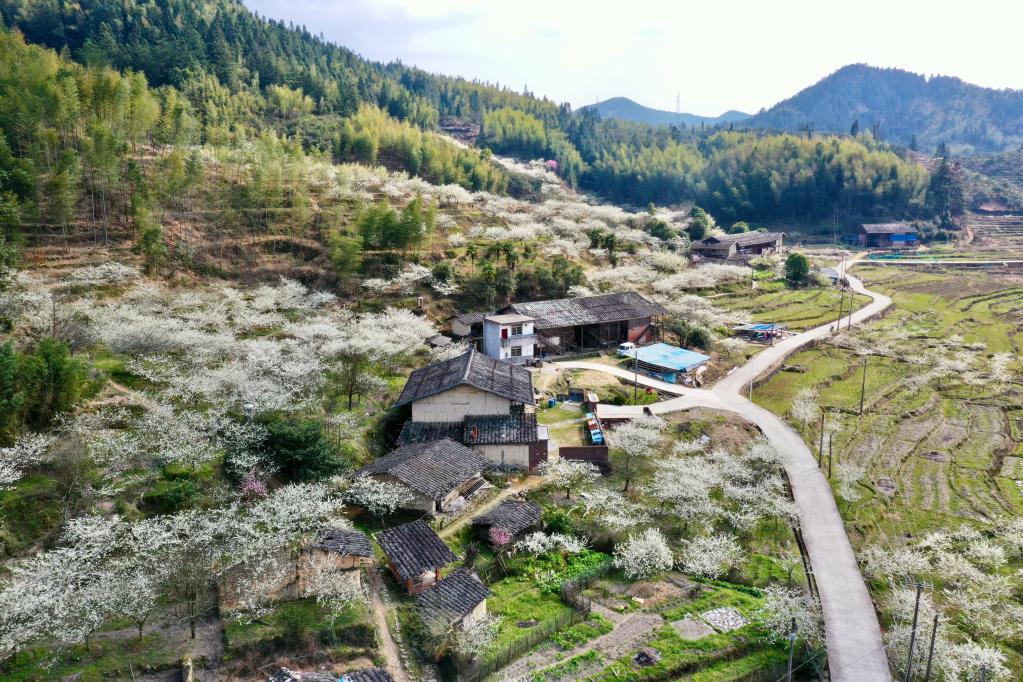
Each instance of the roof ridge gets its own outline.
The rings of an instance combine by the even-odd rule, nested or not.
[[[471,371],[472,364],[475,357],[476,349],[474,345],[470,345],[468,353],[469,357],[466,363],[462,378],[460,383],[464,384],[468,383],[468,378]]]

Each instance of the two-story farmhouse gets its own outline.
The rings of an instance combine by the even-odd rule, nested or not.
[[[547,428],[537,425],[531,373],[526,368],[501,362],[472,349],[460,356],[429,365],[413,371],[396,403],[396,407],[411,406],[411,418],[403,427],[399,440],[401,444],[423,444],[446,438],[468,446],[492,465],[531,469],[547,460]]]
[[[467,499],[483,485],[481,474],[487,463],[483,456],[459,443],[447,438],[431,442],[406,444],[370,463],[356,472],[356,476],[367,476],[386,482],[399,483],[412,491],[414,498],[403,508],[434,514],[458,507],[458,503],[462,498]]]
[[[694,253],[705,257],[725,259],[737,259],[745,256],[770,254],[780,252],[782,248],[784,233],[776,232],[749,232],[737,234],[716,235],[693,243],[691,248]]]
[[[516,313],[488,315],[483,320],[483,350],[487,356],[514,364],[523,363],[539,355],[538,337],[534,329],[534,318]]]

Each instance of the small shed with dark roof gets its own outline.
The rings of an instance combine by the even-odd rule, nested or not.
[[[907,222],[891,222],[889,223],[870,223],[860,225],[858,233],[858,241],[860,245],[869,248],[890,248],[894,249],[915,248],[918,242],[918,230]]]
[[[459,443],[447,438],[436,441],[404,445],[358,470],[356,476],[370,476],[379,480],[400,483],[414,492],[414,499],[404,507],[432,514],[446,510],[461,497],[468,497],[480,488],[482,470],[486,467],[486,460],[479,454]]]
[[[541,509],[536,503],[526,500],[506,500],[496,507],[474,518],[472,522],[473,527],[487,534],[490,528],[495,527],[502,528],[508,531],[513,537],[525,531],[538,527],[541,519]]]
[[[390,569],[411,594],[417,594],[439,580],[441,568],[459,559],[424,520],[419,520],[382,531],[377,536],[377,540],[388,559]]]
[[[503,363],[471,349],[462,355],[432,364],[412,372],[395,404],[396,408],[411,405],[413,422],[451,422],[460,421],[470,414],[507,414],[513,405],[535,406],[535,402],[531,374],[527,369]]]
[[[416,597],[415,606],[421,620],[429,632],[435,635],[441,635],[454,629],[467,627],[487,615],[486,600],[492,593],[481,581],[475,573],[463,568],[454,571],[431,587],[422,592]]]

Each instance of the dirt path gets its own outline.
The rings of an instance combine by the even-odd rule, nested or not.
[[[876,611],[857,563],[828,481],[817,467],[815,458],[800,435],[782,419],[747,399],[749,385],[778,366],[791,354],[808,344],[832,334],[833,322],[792,336],[760,352],[709,389],[690,389],[640,377],[640,383],[679,396],[646,407],[655,415],[698,407],[721,409],[739,414],[758,426],[779,452],[785,455],[785,467],[797,508],[801,530],[819,589],[826,630],[830,672],[833,682],[890,682],[891,678]],[[892,304],[889,297],[867,290],[860,281],[846,273],[852,291],[869,296],[873,301],[842,320],[842,324],[863,322],[882,312]],[[634,377],[628,371],[596,363],[566,362],[554,364],[563,369],[578,368],[605,372],[628,379]],[[643,415],[643,406],[621,411],[623,416]]]
[[[400,647],[394,638],[387,622],[387,607],[381,592],[386,589],[378,568],[373,567],[367,570],[368,581],[370,585],[370,605],[376,630],[380,634],[381,648],[381,654],[385,661],[384,667],[395,682],[410,682],[410,678],[403,664]]]
[[[505,500],[519,493],[533,489],[543,484],[544,479],[540,476],[527,476],[523,481],[510,485],[482,505],[461,516],[438,533],[442,538],[451,536],[468,523],[474,518],[492,509]]]

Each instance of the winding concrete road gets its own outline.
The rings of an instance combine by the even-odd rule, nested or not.
[[[801,530],[817,584],[826,626],[829,665],[832,682],[890,682],[891,676],[875,608],[859,569],[829,484],[801,436],[782,419],[746,399],[749,385],[781,364],[787,356],[811,342],[828,336],[835,326],[831,323],[789,337],[763,350],[709,389],[691,389],[640,376],[638,383],[678,396],[646,407],[655,415],[698,407],[706,407],[734,412],[755,423],[778,450],[785,455],[785,467],[798,511]],[[846,274],[851,288],[870,297],[872,302],[841,321],[843,325],[862,322],[882,312],[891,305],[891,298],[867,290],[859,280]],[[604,372],[632,381],[635,375],[628,370],[596,363],[566,361],[552,364],[565,369],[583,369]],[[637,416],[643,413],[643,406],[625,406],[614,410],[622,416]]]

